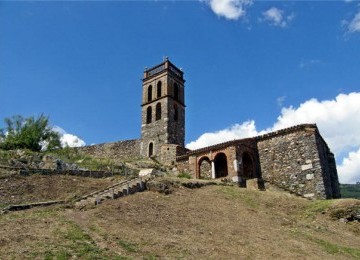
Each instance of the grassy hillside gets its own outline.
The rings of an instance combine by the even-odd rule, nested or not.
[[[340,186],[342,198],[353,198],[360,199],[360,184],[340,184]]]
[[[213,185],[195,189],[191,189],[180,186],[173,187],[173,193],[166,195],[150,191],[140,193],[114,200],[109,200],[98,206],[84,211],[76,210],[68,206],[64,207],[54,206],[0,215],[0,259],[16,258],[61,259],[79,258],[84,259],[245,259],[360,259],[360,224],[355,222],[343,223],[337,220],[351,209],[360,210],[360,201],[354,200],[310,201],[277,191],[255,191],[232,186]]]

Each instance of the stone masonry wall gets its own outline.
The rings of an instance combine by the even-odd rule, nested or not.
[[[329,198],[339,198],[341,197],[340,192],[340,187],[337,172],[335,159],[333,153],[331,153],[329,148],[324,140],[320,135],[321,134],[316,133],[315,138],[316,136],[317,145],[319,153],[320,162],[323,170],[323,178],[325,190],[328,199]]]
[[[175,144],[163,144],[161,147],[160,158],[160,162],[163,164],[168,166],[175,165],[177,157],[185,154],[185,153],[189,150],[185,148]]]
[[[77,150],[89,155],[100,158],[105,158],[117,160],[122,161],[131,160],[129,159],[139,158],[140,154],[140,139],[135,139],[133,140],[128,140],[110,143],[106,143],[76,148]]]
[[[187,156],[181,156],[176,159],[176,166],[177,170],[181,173],[187,173],[192,175],[192,173],[190,169],[190,165],[191,163],[189,161],[190,158]]]
[[[320,198],[322,199],[335,197],[332,191],[329,179],[331,168],[333,171],[334,165],[330,166],[327,159],[327,151],[330,152],[326,144],[322,139],[318,132],[316,125],[300,125],[298,126],[282,130],[265,135],[257,137],[258,143],[257,143],[262,175],[264,180],[284,189],[302,196],[309,198]]]

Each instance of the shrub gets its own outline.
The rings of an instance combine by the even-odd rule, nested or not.
[[[59,134],[52,129],[49,125],[49,119],[42,114],[37,118],[32,117],[26,118],[19,115],[13,116],[10,118],[5,118],[4,120],[6,127],[5,129],[0,129],[0,148],[5,150],[22,149],[29,149],[33,151],[40,151],[46,149],[50,149],[57,148],[61,146]]]

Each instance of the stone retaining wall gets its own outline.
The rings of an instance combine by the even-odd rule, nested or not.
[[[64,170],[44,169],[24,169],[19,171],[20,176],[28,176],[33,174],[50,175],[69,175],[83,177],[98,178],[102,178],[111,177],[115,175],[125,175],[123,174],[110,172],[100,171],[94,171],[74,170]]]
[[[110,143],[106,143],[76,148],[77,150],[94,157],[125,161],[137,158],[139,158],[140,154],[140,139],[136,139],[132,140],[128,140]]]

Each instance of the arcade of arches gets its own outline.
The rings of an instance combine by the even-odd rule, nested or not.
[[[215,151],[201,151],[201,154],[194,154],[195,160],[193,160],[196,171],[196,177],[200,179],[230,178],[237,180],[244,180],[256,178],[260,178],[258,163],[258,157],[256,151],[251,149],[246,148],[239,146],[242,148],[236,147],[229,147],[223,150]]]

